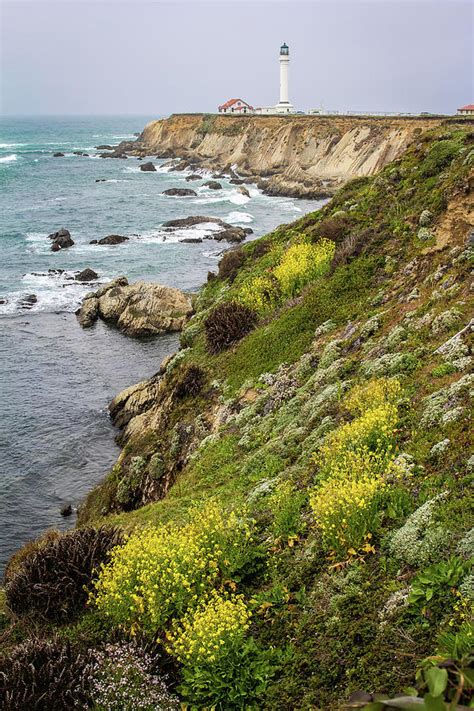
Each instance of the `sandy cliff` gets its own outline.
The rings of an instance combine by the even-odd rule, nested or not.
[[[193,114],[189,115],[173,115],[169,118],[150,122],[145,128],[135,145],[137,151],[171,157],[177,156],[213,169],[224,169],[235,165],[240,174],[258,179],[269,194],[281,194],[310,197],[333,193],[341,184],[354,177],[372,175],[401,154],[422,132],[446,120],[438,117],[402,118],[295,116],[289,117],[267,116],[250,116],[242,117]]]

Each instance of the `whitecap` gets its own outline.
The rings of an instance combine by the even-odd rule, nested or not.
[[[0,143],[0,149],[13,148],[25,146],[31,144],[23,143]]]
[[[240,224],[245,224],[250,223],[254,221],[254,216],[249,213],[237,211],[232,211],[226,216],[226,221],[233,224],[235,223]]]
[[[4,163],[13,162],[17,160],[17,156],[16,154],[13,154],[1,157],[0,158],[0,163]]]

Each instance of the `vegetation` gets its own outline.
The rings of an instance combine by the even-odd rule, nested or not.
[[[401,157],[374,177],[355,180],[343,187],[323,209],[225,255],[217,275],[197,295],[196,312],[183,334],[181,351],[168,364],[153,398],[125,432],[121,459],[105,482],[87,498],[81,518],[93,527],[106,523],[124,530],[124,538],[101,561],[90,580],[88,608],[69,606],[70,588],[58,579],[58,599],[64,597],[66,612],[53,622],[14,615],[4,606],[2,642],[13,658],[33,634],[65,640],[99,660],[105,697],[91,697],[98,708],[144,708],[155,703],[153,688],[159,689],[164,708],[175,708],[176,696],[190,709],[275,709],[424,708],[431,711],[472,707],[472,602],[474,595],[472,510],[468,504],[474,466],[470,437],[470,401],[473,386],[470,276],[473,253],[468,215],[473,134],[452,124],[424,134]],[[32,555],[32,562],[54,542],[45,540],[11,562],[12,581]],[[118,676],[130,693],[117,697]],[[4,660],[7,677],[12,675],[10,661]]]

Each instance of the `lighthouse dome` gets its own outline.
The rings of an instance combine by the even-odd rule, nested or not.
[[[283,55],[289,55],[289,48],[287,44],[286,43],[282,43],[284,44],[280,47],[280,54]]]

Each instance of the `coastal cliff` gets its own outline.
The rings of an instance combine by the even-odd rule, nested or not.
[[[0,614],[4,652],[0,656],[0,704],[11,711],[33,708],[40,694],[44,708],[68,708],[57,699],[63,693],[87,706],[105,706],[92,684],[101,668],[99,691],[123,658],[128,669],[137,670],[129,707],[153,706],[153,687],[169,685],[173,694],[160,708],[281,709],[343,710],[372,708],[468,709],[472,703],[473,517],[469,500],[474,462],[471,445],[473,319],[472,261],[474,245],[474,132],[444,125],[419,135],[399,157],[376,173],[347,182],[323,208],[223,254],[218,270],[201,289],[181,336],[181,350],[163,362],[153,377],[120,393],[110,405],[111,418],[120,429],[121,454],[113,469],[82,505],[78,530],[63,535],[52,532],[25,547],[9,562]]]
[[[162,157],[179,157],[212,170],[227,170],[234,166],[241,175],[254,179],[267,194],[314,198],[330,195],[343,184],[354,177],[373,175],[397,157],[426,130],[442,123],[443,118],[389,118],[334,116],[246,116],[242,117],[196,114],[177,114],[165,119],[149,122],[132,148],[144,154],[155,153]]]

